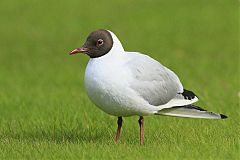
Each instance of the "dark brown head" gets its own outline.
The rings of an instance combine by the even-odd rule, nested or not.
[[[113,39],[109,31],[101,29],[96,31],[95,31],[91,33],[90,34],[87,38],[86,42],[84,44],[81,48],[77,48],[70,52],[70,56],[71,55],[79,53],[84,53],[88,55],[89,57],[93,58],[97,58],[102,56],[108,53],[111,49],[113,45]]]

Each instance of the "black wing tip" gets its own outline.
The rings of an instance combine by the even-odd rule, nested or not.
[[[196,96],[198,98],[193,92],[189,90],[183,89],[183,92],[178,94],[181,94],[185,99],[190,100],[194,99]]]
[[[228,118],[226,115],[220,114],[221,118],[221,119],[225,119]]]

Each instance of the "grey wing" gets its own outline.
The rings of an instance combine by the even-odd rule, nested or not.
[[[148,103],[152,105],[157,106],[165,104],[175,97],[178,93],[182,93],[183,91],[183,87],[179,79],[176,74],[167,68],[165,67],[157,61],[146,55],[135,52],[128,52],[129,61],[125,64],[131,71],[131,72],[133,79],[130,83],[130,87],[135,91],[136,91],[138,95],[145,99]]]

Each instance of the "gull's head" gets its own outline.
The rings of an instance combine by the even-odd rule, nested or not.
[[[100,29],[101,30],[97,30],[90,33],[86,40],[86,41],[81,48],[77,48],[71,51],[70,54],[71,55],[79,53],[83,53],[87,54],[90,58],[97,58],[107,54],[108,53],[112,50],[123,50],[122,46],[115,34],[108,30]]]

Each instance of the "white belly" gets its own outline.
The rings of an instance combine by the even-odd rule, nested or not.
[[[128,87],[128,78],[129,76],[127,70],[123,69],[119,70],[120,67],[114,65],[108,66],[107,64],[103,65],[100,65],[90,60],[87,66],[85,74],[85,86],[89,97],[95,105],[107,113],[112,115],[119,116],[143,115],[147,115],[153,113],[147,111],[146,108],[148,106],[144,106],[144,101],[139,100],[135,92]]]

